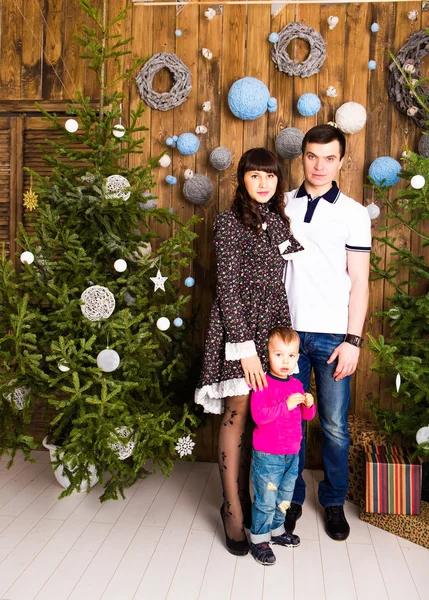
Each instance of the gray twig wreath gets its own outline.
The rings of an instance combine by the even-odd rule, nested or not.
[[[414,97],[407,86],[404,78],[395,63],[393,61],[389,66],[390,72],[388,86],[388,96],[392,103],[402,112],[408,114],[416,123],[420,128],[424,127],[425,123],[423,111],[418,105]],[[412,78],[417,80],[422,77],[421,63],[425,56],[429,55],[429,37],[425,30],[420,30],[412,35],[400,49],[396,57],[397,62],[406,71],[412,73]],[[415,90],[421,95],[428,95],[429,91],[427,86],[420,86]]]
[[[326,57],[326,44],[321,34],[312,28],[299,23],[289,23],[278,33],[279,39],[273,46],[271,54],[273,62],[278,70],[292,76],[299,76],[303,78],[309,77],[314,74],[318,73]],[[310,45],[310,53],[306,60],[301,62],[291,59],[287,52],[287,48],[291,41],[297,38],[305,40]]]
[[[192,77],[189,69],[177,55],[170,53],[157,53],[150,58],[144,65],[137,76],[136,79],[140,94],[145,103],[152,108],[163,111],[166,111],[178,106],[185,102],[192,88]],[[173,77],[174,83],[169,92],[159,93],[153,90],[152,86],[154,75],[166,67],[171,73]]]

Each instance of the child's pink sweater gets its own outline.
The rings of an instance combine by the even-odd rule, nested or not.
[[[253,446],[255,450],[272,454],[299,454],[302,435],[302,419],[311,420],[316,412],[315,404],[308,409],[303,403],[289,411],[285,400],[293,393],[305,394],[301,381],[290,376],[287,380],[278,378],[268,373],[267,378],[268,387],[251,394],[251,413],[256,425],[253,435]]]

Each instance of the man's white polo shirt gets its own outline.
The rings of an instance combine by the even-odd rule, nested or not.
[[[371,246],[371,227],[368,212],[362,205],[343,194],[334,181],[331,189],[321,197],[313,199],[307,194],[304,184],[298,189],[285,194],[286,204],[286,214],[290,217],[292,231],[295,237],[304,246],[304,251],[284,256],[288,259],[285,271],[285,282],[293,326],[295,330],[307,332],[341,334],[347,333],[349,296],[351,283],[347,270],[347,251],[370,252]]]

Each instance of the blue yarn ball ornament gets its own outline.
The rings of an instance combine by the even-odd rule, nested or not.
[[[179,29],[178,28],[175,32],[175,36],[180,37],[182,35],[182,31]]]
[[[371,31],[374,32],[374,33],[379,31],[379,27],[378,23],[373,23],[371,26]]]
[[[276,33],[274,32],[270,34],[268,38],[269,42],[273,43],[277,43],[279,39],[279,35]]]
[[[268,100],[267,107],[268,111],[271,112],[276,112],[277,110],[277,101],[275,98],[271,98]]]
[[[376,184],[382,187],[390,187],[396,185],[399,181],[399,173],[401,170],[401,166],[399,162],[391,157],[384,156],[378,158],[371,163],[369,170],[369,176],[374,180]]]
[[[178,136],[177,135],[173,135],[172,138],[173,142],[176,143],[177,143],[178,139]]]
[[[297,108],[299,113],[304,116],[312,116],[316,114],[320,110],[321,106],[321,102],[319,98],[316,94],[310,93],[305,93],[298,98]]]
[[[169,136],[166,140],[166,145],[169,146],[173,146],[174,144],[174,140],[170,137]]]
[[[245,77],[235,82],[231,87],[228,94],[228,102],[231,112],[237,117],[243,120],[254,120],[262,116],[268,110],[273,111],[275,98],[270,98],[270,94],[266,85],[258,79],[251,77]]]
[[[187,277],[184,282],[186,287],[193,287],[195,283],[195,279],[191,277]]]
[[[178,317],[174,319],[173,324],[177,327],[181,327],[183,324],[183,320],[179,317]]]
[[[370,60],[368,63],[368,69],[371,70],[375,70],[376,68],[376,61],[374,60]]]
[[[184,133],[178,137],[177,144],[177,148],[181,154],[186,155],[191,155],[197,152],[199,148],[200,144],[199,140],[195,134],[191,133]]]
[[[168,184],[173,185],[175,185],[177,182],[177,178],[173,176],[169,175],[168,175],[165,180]]]

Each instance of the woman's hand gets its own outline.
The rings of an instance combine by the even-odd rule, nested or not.
[[[267,387],[267,383],[265,375],[259,357],[256,355],[250,357],[241,359],[241,365],[243,369],[246,383],[247,383],[249,388],[253,389],[253,391],[262,391],[264,387]]]

